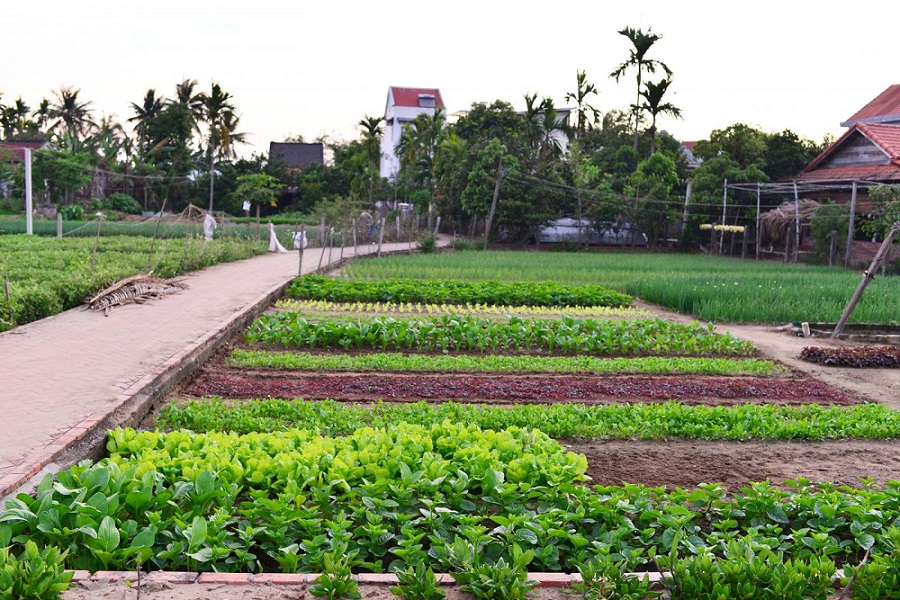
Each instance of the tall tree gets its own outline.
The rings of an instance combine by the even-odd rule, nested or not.
[[[381,124],[384,119],[383,117],[377,117],[365,116],[358,124],[362,131],[363,137],[363,143],[369,163],[369,205],[373,206],[374,181],[376,172],[378,172],[380,159],[380,148],[381,138],[383,131]]]
[[[56,102],[50,106],[50,117],[56,120],[50,128],[55,129],[62,127],[64,131],[64,136],[72,151],[77,151],[81,135],[87,132],[94,124],[90,116],[91,111],[89,107],[92,102],[81,102],[78,97],[81,89],[74,89],[69,86],[62,86],[59,91],[55,91]]]
[[[671,83],[671,78],[666,78],[657,83],[646,81],[645,86],[640,95],[643,99],[640,109],[650,114],[651,118],[650,136],[651,140],[650,145],[650,155],[654,155],[656,148],[656,123],[658,115],[663,114],[667,114],[675,118],[681,118],[682,114],[681,109],[668,102],[663,102],[663,98]]]
[[[600,117],[600,111],[588,103],[587,98],[592,95],[598,95],[599,93],[593,83],[588,83],[586,79],[586,71],[576,71],[576,91],[567,93],[565,97],[566,101],[574,101],[576,104],[576,117],[575,138],[577,139],[581,133],[598,122]]]
[[[136,122],[134,129],[142,145],[143,150],[149,149],[154,143],[150,135],[151,122],[160,115],[164,108],[165,98],[156,96],[155,89],[150,88],[145,94],[142,104],[131,103],[131,107],[136,115],[126,120],[129,122]]]
[[[632,68],[636,69],[636,101],[633,106],[634,126],[634,149],[637,150],[638,140],[640,94],[642,87],[642,76],[644,72],[655,73],[657,68],[662,68],[669,78],[673,73],[665,63],[657,60],[648,58],[647,54],[651,48],[662,36],[655,34],[648,28],[647,32],[629,27],[625,27],[618,32],[629,40],[632,46],[629,51],[629,58],[609,75],[618,82],[627,70]]]
[[[200,95],[199,100],[202,106],[202,119],[206,123],[208,132],[206,153],[209,165],[210,192],[209,197],[209,212],[213,211],[214,197],[215,163],[217,156],[228,153],[233,147],[231,138],[226,125],[227,120],[234,123],[235,111],[231,94],[224,91],[218,83],[213,82],[209,94]]]

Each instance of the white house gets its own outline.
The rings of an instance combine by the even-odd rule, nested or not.
[[[395,155],[395,150],[401,138],[404,128],[420,114],[425,113],[433,115],[437,109],[444,109],[444,104],[438,88],[411,88],[390,86],[388,92],[385,111],[385,125],[381,143],[380,176],[386,178],[390,178],[398,172],[400,167],[399,158]]]

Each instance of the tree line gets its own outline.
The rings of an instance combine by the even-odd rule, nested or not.
[[[36,153],[34,187],[47,201],[61,204],[84,203],[116,193],[132,195],[145,210],[180,210],[190,203],[239,215],[246,190],[268,188],[265,210],[346,214],[346,205],[369,211],[377,200],[388,199],[409,202],[422,214],[440,216],[447,230],[471,234],[488,213],[501,164],[504,176],[498,194],[494,233],[509,241],[531,241],[541,226],[561,216],[574,216],[613,227],[635,225],[653,240],[664,237],[680,220],[686,181],[693,180],[694,219],[708,218],[702,207],[721,206],[722,182],[770,181],[796,173],[823,148],[788,131],[770,134],[740,123],[715,131],[693,148],[702,163],[692,171],[681,143],[657,126],[658,117],[682,118],[682,110],[666,99],[675,77],[672,68],[651,55],[661,35],[627,26],[618,32],[627,44],[627,57],[608,74],[616,83],[629,74],[635,77],[635,103],[622,109],[599,110],[600,89],[584,71],[577,71],[572,91],[563,99],[571,108],[564,110],[551,99],[532,92],[524,94],[525,111],[517,111],[507,101],[477,102],[454,120],[440,110],[419,115],[403,132],[396,151],[401,167],[393,178],[381,178],[379,170],[383,118],[366,116],[358,122],[359,138],[349,141],[322,140],[333,158],[325,165],[313,165],[299,172],[262,154],[237,159],[234,146],[245,141],[234,99],[218,82],[201,91],[195,79],[177,82],[170,97],[149,88],[123,123],[97,113],[76,87],[63,87],[32,109],[20,98],[8,104],[0,95],[0,130],[3,140],[47,140],[52,148]],[[12,197],[21,189],[21,168],[0,159],[0,181],[11,182]]]

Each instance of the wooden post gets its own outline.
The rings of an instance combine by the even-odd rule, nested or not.
[[[853,180],[849,217],[849,223],[847,244],[844,265],[846,268],[850,268],[853,242],[855,234],[854,228],[855,226],[855,218],[857,198],[857,182]]]
[[[788,227],[786,230],[785,239],[784,263],[788,263],[790,255],[790,249],[791,239],[793,235],[793,231]]]
[[[90,273],[90,277],[92,277],[94,271],[96,254],[100,236],[102,220],[103,219],[102,215],[98,219],[98,225],[94,244],[91,259]]]
[[[378,242],[377,251],[377,257],[380,258],[381,256],[383,237],[385,225],[385,217],[382,217],[380,221]]]
[[[761,186],[759,182],[757,185],[757,200],[756,223],[756,241],[755,254],[756,260],[759,260],[761,238],[760,233],[760,228],[759,224],[760,220],[761,204],[760,202],[761,198]]]
[[[502,163],[502,156],[498,161],[498,165],[497,176],[490,211],[486,222],[485,229],[484,249],[486,250],[488,246],[489,234],[494,216],[501,183],[504,173],[504,169]]]
[[[301,225],[300,232],[301,230],[301,235],[299,247],[298,252],[299,257],[298,266],[298,276],[302,276],[303,252],[304,254],[303,242],[305,239],[305,225]]]
[[[332,254],[334,246],[334,234],[335,232],[334,227],[331,227],[329,231],[328,241],[329,245],[329,252],[328,254],[329,258],[326,267],[330,267],[332,262]]]
[[[324,240],[322,237],[324,234],[324,223],[320,227],[320,240],[322,243],[320,247],[321,252],[320,253],[320,257],[318,265],[316,272],[322,271],[321,270],[325,252],[325,245]]]
[[[397,215],[395,220],[396,230],[397,242],[401,241],[401,230],[400,217],[401,216]]]
[[[748,242],[749,227],[745,226],[743,231],[742,250],[742,259],[746,258]]]
[[[319,242],[320,246],[324,251],[325,243],[325,217],[321,215],[320,219],[319,234]]]
[[[63,236],[63,224],[62,215],[59,213],[57,213],[57,238],[62,238]]]
[[[689,209],[689,202],[691,197],[692,191],[692,180],[688,179],[687,184],[683,214],[681,230],[682,238],[686,235],[686,231],[688,223]]]
[[[10,302],[11,298],[9,283],[9,282],[8,278],[5,278],[4,283],[4,289],[5,297],[7,302]]]
[[[441,220],[441,216],[439,214],[436,219],[436,221],[434,229],[432,235],[435,240],[437,240],[438,232],[440,225]]]
[[[723,188],[723,199],[722,224],[723,228],[718,239],[719,240],[718,247],[718,254],[721,255],[723,250],[724,242],[724,238],[725,232],[724,227],[726,224],[727,196],[727,180],[725,178]]]
[[[837,239],[838,231],[832,231],[829,235],[830,239],[830,243],[829,260],[828,262],[829,266],[834,266],[836,258],[837,244]]]
[[[800,235],[799,199],[798,190],[796,182],[793,182],[793,186],[795,203],[795,227],[793,263],[797,263],[799,259]]]
[[[895,236],[900,232],[900,221],[894,223],[892,227],[875,256],[868,270],[863,273],[863,278],[844,311],[831,336],[832,340],[838,338],[866,288],[870,282],[874,279],[875,273],[888,252]]]
[[[354,250],[354,256],[358,255],[357,254],[357,224],[355,219],[352,219],[352,234]]]

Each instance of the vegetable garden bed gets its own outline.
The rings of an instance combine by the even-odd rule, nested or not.
[[[427,375],[349,374],[333,375],[290,373],[284,375],[238,372],[204,373],[185,388],[185,393],[195,396],[219,396],[231,398],[255,398],[262,397],[351,400],[415,400],[424,399],[495,403],[612,402],[661,401],[672,400],[713,405],[741,403],[748,400],[796,404],[849,404],[857,402],[845,394],[813,380],[800,381],[770,378],[660,377],[621,377],[474,375]]]

